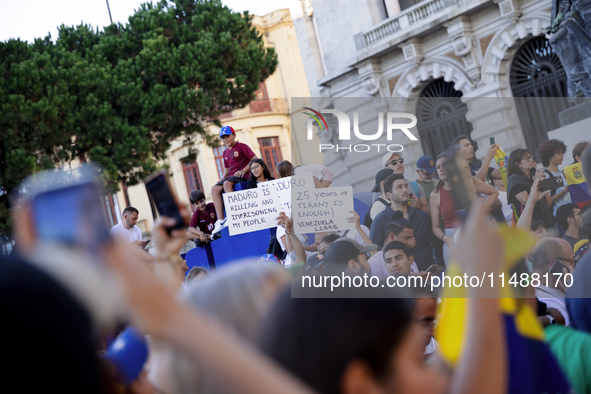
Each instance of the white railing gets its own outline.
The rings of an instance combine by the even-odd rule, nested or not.
[[[440,13],[450,5],[456,3],[451,1],[441,0],[426,0],[407,9],[395,16],[385,21],[380,25],[365,33],[364,36],[366,47],[370,47],[385,38],[406,29],[419,22]]]

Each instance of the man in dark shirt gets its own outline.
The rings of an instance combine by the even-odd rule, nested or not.
[[[417,242],[413,252],[416,264],[420,270],[425,270],[436,261],[440,266],[445,266],[443,259],[442,246],[434,236],[431,229],[431,217],[426,212],[413,208],[408,205],[410,194],[408,183],[404,180],[404,176],[400,174],[391,174],[384,182],[384,189],[388,198],[391,202],[391,206],[386,206],[383,211],[376,216],[372,224],[370,232],[370,237],[373,243],[378,245],[379,249],[381,250],[388,234],[386,234],[386,226],[391,222],[394,211],[398,210],[402,212],[405,218],[411,222],[414,228],[414,236]]]
[[[565,233],[562,238],[568,242],[573,248],[578,242],[582,240],[579,233],[583,225],[581,210],[575,203],[568,203],[559,207],[556,212],[556,218],[559,224],[565,229]]]
[[[206,243],[210,241],[211,237],[211,233],[214,227],[217,218],[214,204],[212,203],[206,204],[205,197],[202,191],[191,191],[189,198],[192,210],[194,210],[187,232],[187,235],[192,238],[199,239],[201,242]]]

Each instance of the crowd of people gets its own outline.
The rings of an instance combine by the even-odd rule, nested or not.
[[[515,149],[507,159],[507,176],[490,164],[500,147],[491,144],[482,163],[476,162],[472,143],[465,135],[455,139],[448,150],[433,158],[425,155],[417,160],[416,180],[407,179],[402,152],[389,152],[377,163],[373,199],[364,217],[350,211],[352,229],[314,234],[314,240],[294,232],[293,219],[282,213],[277,216],[276,244],[261,245],[261,260],[231,264],[213,272],[201,267],[189,268],[179,253],[189,238],[199,247],[214,241],[226,224],[222,194],[233,191],[238,182],[250,189],[273,179],[270,168],[246,145],[237,141],[233,128],[226,126],[219,132],[224,145],[225,174],[212,189],[213,203],[208,204],[202,191],[190,193],[190,210],[182,209],[188,228],[171,231],[172,218],[160,217],[151,236],[156,256],[149,255],[136,225],[139,210],[126,206],[121,223],[110,229],[114,239],[99,252],[103,265],[98,265],[60,245],[49,247],[34,232],[29,205],[25,202],[13,208],[17,254],[0,262],[0,311],[6,323],[0,330],[7,340],[8,380],[35,391],[55,387],[64,392],[191,393],[517,393],[515,382],[523,378],[515,366],[516,352],[529,352],[511,341],[499,299],[506,296],[498,286],[466,288],[468,313],[463,324],[465,336],[458,360],[452,363],[443,353],[434,331],[445,313],[440,295],[425,288],[377,287],[372,297],[326,298],[298,297],[294,290],[319,283],[328,275],[387,278],[418,276],[426,280],[443,274],[453,262],[464,272],[476,276],[504,271],[504,241],[498,229],[503,225],[519,227],[539,240],[513,269],[541,276],[554,272],[572,275],[571,282],[550,275],[550,281],[537,285],[529,281],[524,302],[545,330],[549,355],[560,368],[538,371],[542,392],[591,393],[591,296],[586,284],[591,278],[591,254],[586,255],[591,226],[590,204],[571,203],[565,175],[560,170],[567,148],[560,140],[549,140],[538,148],[543,169],[537,169],[531,150]],[[317,189],[330,187],[335,177],[329,168],[319,165],[294,166],[283,160],[274,169],[279,179],[310,171]],[[467,214],[458,209],[458,193],[449,174],[451,162],[456,163],[473,200]],[[584,163],[587,179],[591,179],[591,153],[586,142],[573,148],[573,159]],[[560,390],[544,386],[548,374],[564,377]],[[542,191],[543,180],[562,177],[562,187]],[[531,353],[516,358],[524,361],[539,356]]]

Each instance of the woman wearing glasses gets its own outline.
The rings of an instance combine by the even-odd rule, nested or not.
[[[512,205],[514,212],[514,221],[516,222],[521,215],[527,202],[531,188],[536,178],[545,179],[545,175],[543,169],[535,170],[536,163],[529,150],[525,149],[516,149],[510,155],[508,161],[508,201]],[[546,196],[535,204],[531,222],[543,221],[547,229],[555,225],[555,220],[549,208],[551,204],[550,195]]]
[[[246,188],[247,189],[257,188],[258,183],[274,180],[275,178],[272,177],[268,168],[263,159],[256,158],[251,161],[250,166],[250,177],[248,182]]]

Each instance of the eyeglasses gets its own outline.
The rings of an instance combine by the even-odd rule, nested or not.
[[[531,156],[526,156],[521,159],[523,160],[530,161],[534,161],[534,158]]]
[[[251,168],[251,170],[257,169],[262,167],[259,165],[253,165],[249,168]]]
[[[433,173],[429,173],[425,170],[424,169],[420,169],[421,173],[426,176],[432,176],[435,174]]]
[[[386,164],[386,166],[391,165],[389,164],[396,165],[399,163],[402,164],[404,163],[404,159],[402,158],[398,159],[396,159],[391,161]]]
[[[563,156],[564,156],[565,152],[563,151],[559,151],[554,154],[557,154]]]

